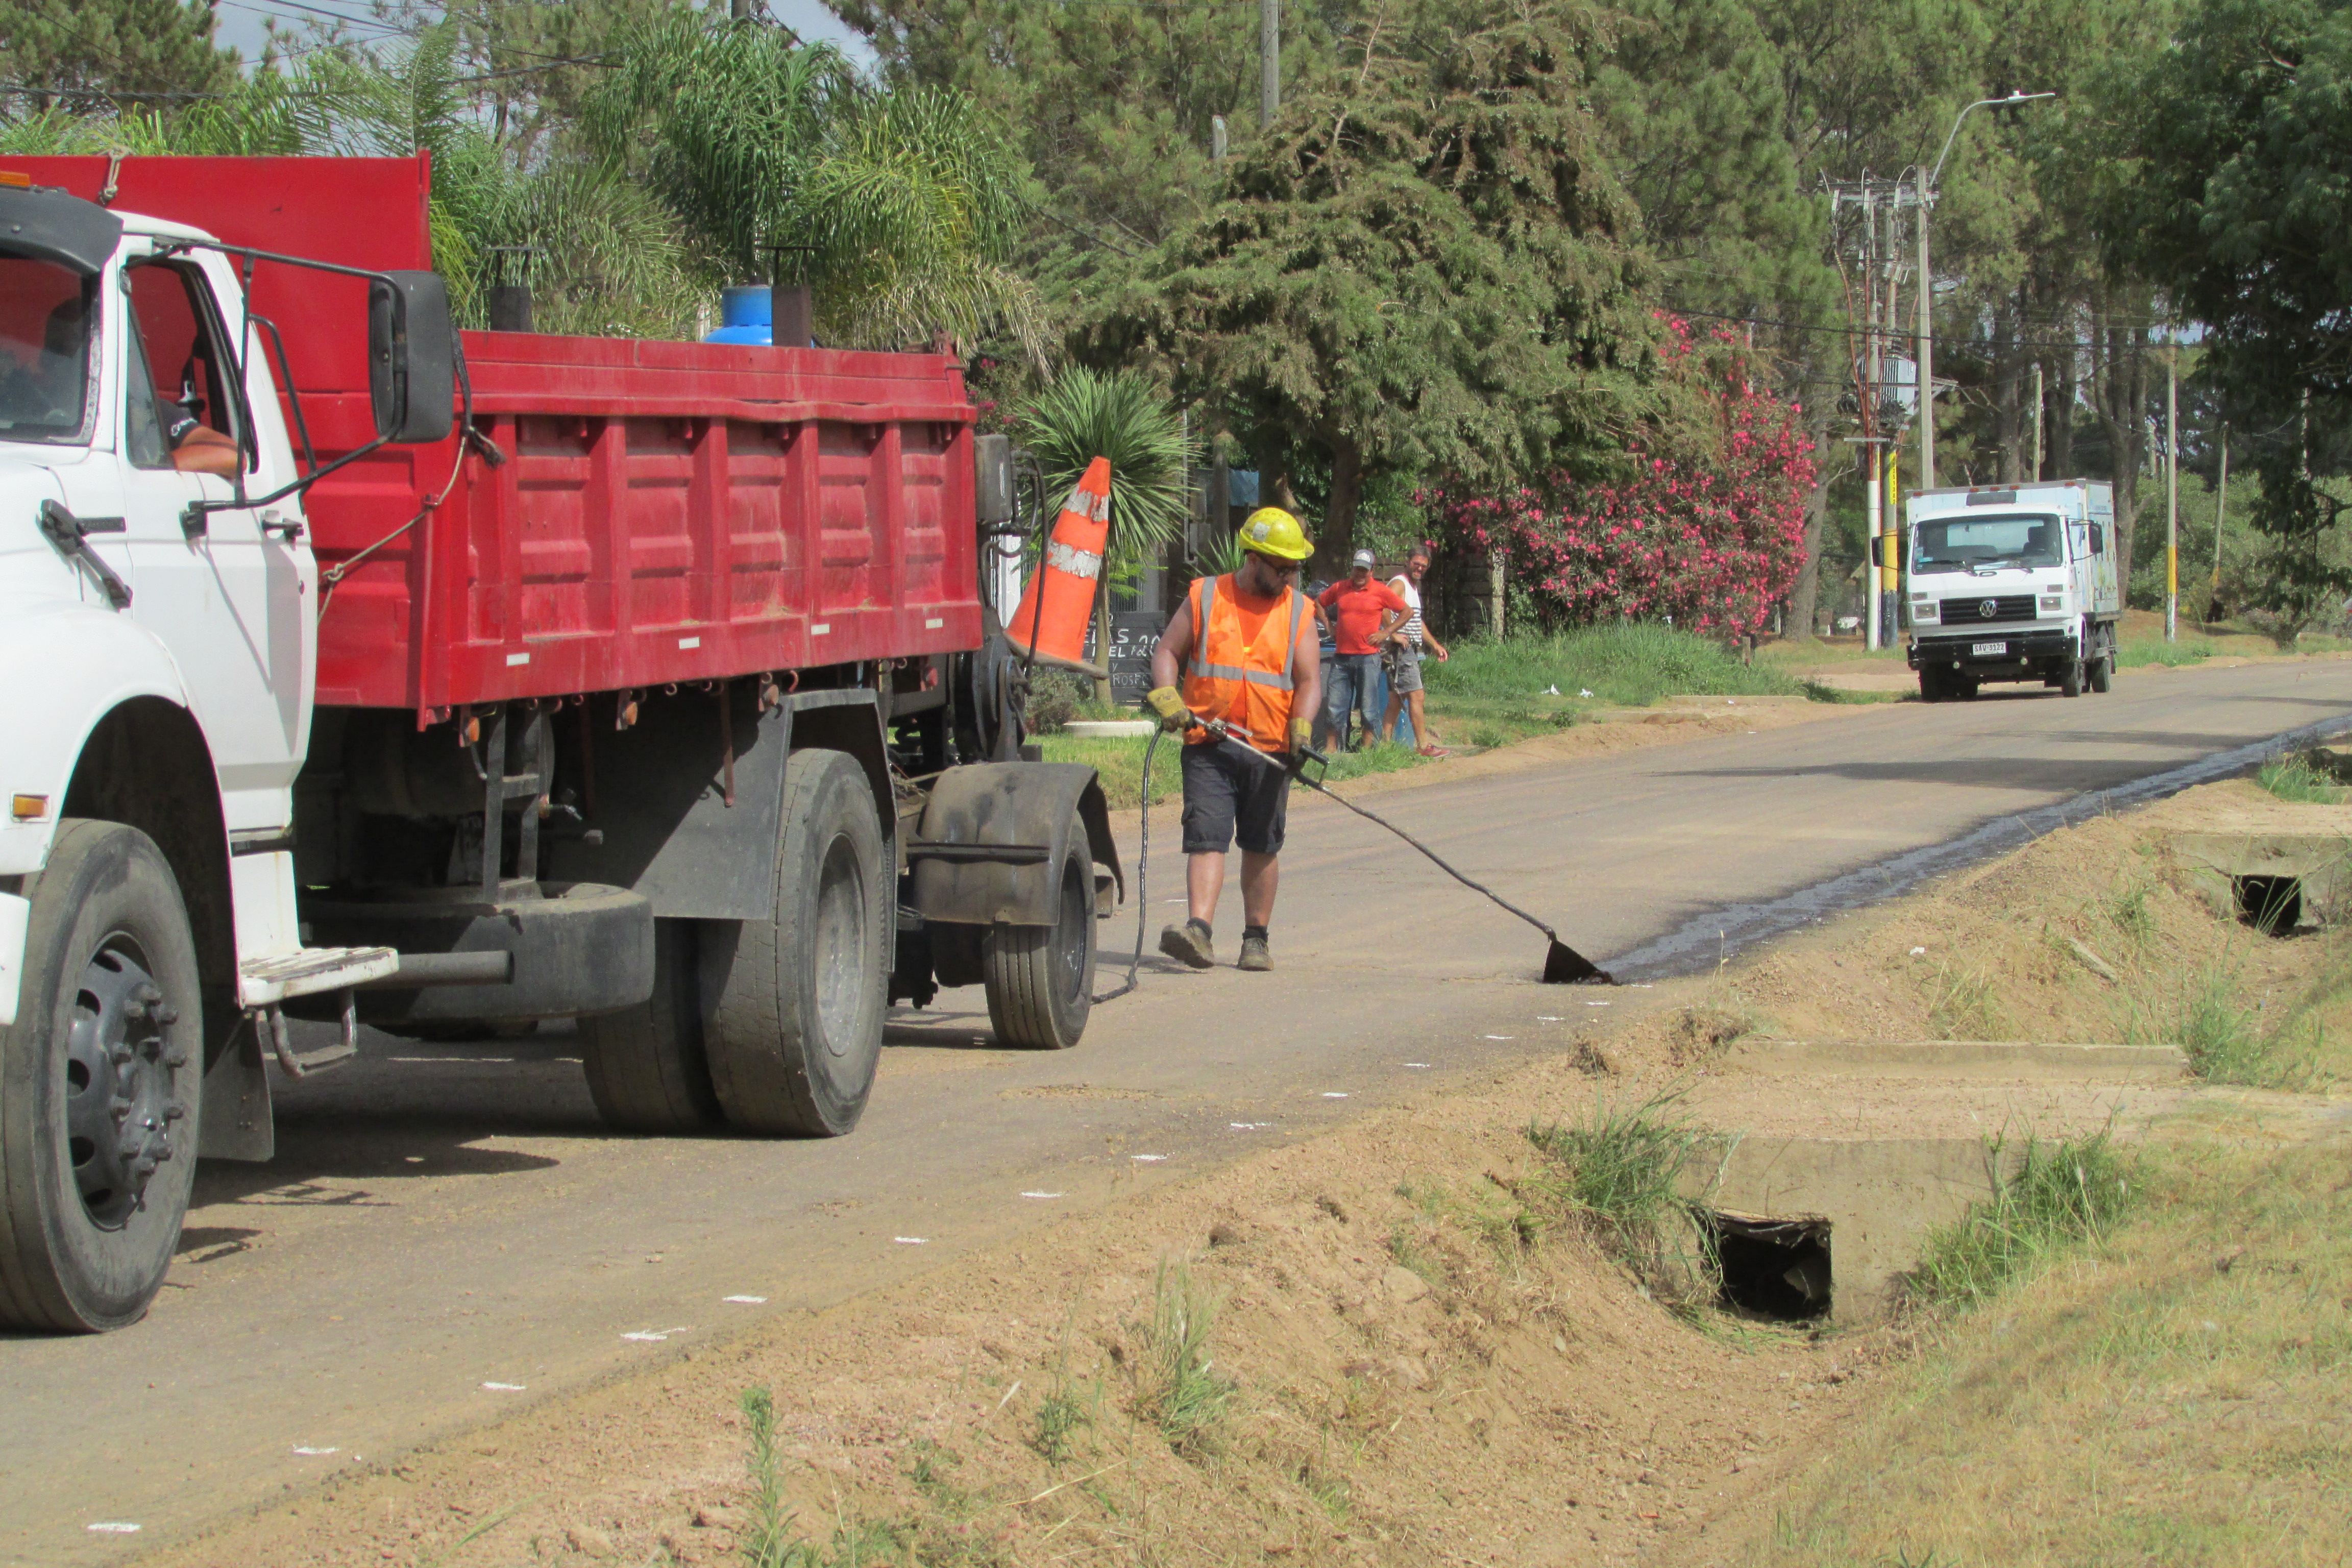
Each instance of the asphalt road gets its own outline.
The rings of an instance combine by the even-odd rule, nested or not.
[[[1453,1075],[1491,1071],[1546,1045],[1599,994],[1535,984],[1542,939],[1462,890],[1370,826],[1324,802],[1293,810],[1272,975],[1176,973],[1148,958],[1139,992],[1099,1009],[1081,1047],[1053,1057],[996,1051],[976,987],[894,1024],[874,1100],[856,1136],[820,1144],[612,1138],[594,1121],[569,1030],[452,1047],[371,1036],[360,1063],[280,1091],[276,1163],[205,1167],[174,1274],[147,1322],[103,1339],[0,1339],[0,1562],[54,1564],[127,1556],[356,1463],[466,1429],[769,1315],[827,1304],[1064,1214],[1322,1127]],[[2036,691],[1950,706],[1892,705],[1750,735],[1729,735],[1384,795],[1371,804],[1604,962],[1725,904],[1767,898],[2080,792],[2105,788],[2352,710],[2352,660],[2119,675],[2113,693],[2069,701]],[[1160,814],[1151,927],[1176,911],[1173,812]],[[1126,910],[1106,931],[1123,952],[1135,930]],[[1236,907],[1217,933],[1228,953],[1240,935]]]

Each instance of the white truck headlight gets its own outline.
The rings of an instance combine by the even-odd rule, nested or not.
[[[2061,595],[2044,595],[2040,599],[2040,608],[2043,611],[2050,612],[2062,611],[2064,606],[2064,596]]]

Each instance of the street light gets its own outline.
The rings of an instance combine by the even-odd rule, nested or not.
[[[1915,489],[1934,488],[1936,480],[1932,400],[1933,395],[1932,277],[1929,265],[1928,210],[1940,182],[1941,172],[1968,115],[1978,109],[2012,107],[2057,96],[2054,92],[2016,93],[2002,98],[1980,100],[1965,106],[1955,118],[1950,132],[1931,170],[1916,171],[1916,261],[1918,277],[1916,395],[1919,423],[1919,476]]]

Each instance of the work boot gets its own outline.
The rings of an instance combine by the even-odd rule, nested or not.
[[[1257,972],[1269,971],[1272,967],[1266,933],[1261,930],[1251,930],[1244,932],[1236,966],[1239,970]]]
[[[1160,942],[1160,952],[1195,969],[1208,969],[1214,963],[1212,942],[1212,929],[1208,923],[1196,918],[1188,920],[1181,925],[1171,924],[1164,928]]]

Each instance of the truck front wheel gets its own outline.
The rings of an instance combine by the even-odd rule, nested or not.
[[[654,921],[655,960],[653,994],[647,1001],[622,1011],[583,1017],[579,1024],[584,1068],[592,1096],[605,1123],[620,1131],[679,1135],[715,1130],[724,1122],[707,1062],[697,968],[696,921],[665,918]]]
[[[1049,927],[992,926],[982,941],[983,980],[992,1028],[1001,1044],[1016,1048],[1065,1049],[1078,1044],[1089,1015],[1097,957],[1097,921],[1092,864],[1083,824],[1071,825],[1056,885],[1055,923]]]
[[[16,1023],[0,1032],[0,1327],[88,1332],[119,1329],[142,1318],[166,1275],[190,1198],[200,1109],[203,1025],[196,952],[179,885],[163,852],[144,832],[119,824],[72,818],[63,823],[34,890]]]
[[[787,761],[772,920],[712,924],[705,931],[701,972],[712,1082],[730,1124],[744,1131],[772,1135],[840,1136],[851,1131],[860,1118],[877,1065],[887,1006],[894,906],[880,821],[863,768],[845,752],[814,748],[793,752]]]

